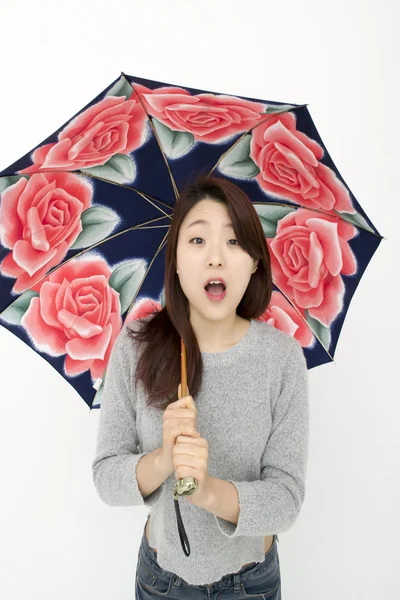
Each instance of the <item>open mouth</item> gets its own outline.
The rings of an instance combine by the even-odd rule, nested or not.
[[[226,286],[222,283],[217,283],[219,284],[214,283],[210,283],[205,286],[205,290],[212,294],[218,295],[222,293],[222,292],[226,290]]]
[[[226,287],[224,284],[220,283],[217,284],[211,283],[204,288],[207,295],[210,299],[215,300],[220,300],[224,298],[226,294]]]

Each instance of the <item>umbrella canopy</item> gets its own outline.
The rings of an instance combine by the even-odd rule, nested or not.
[[[315,127],[307,106],[238,96],[189,88],[123,74],[47,139],[0,173],[0,323],[46,359],[77,391],[90,408],[100,407],[102,386],[112,346],[124,322],[144,316],[164,306],[164,269],[166,240],[175,202],[189,177],[199,170],[230,179],[247,193],[259,215],[270,251],[274,288],[270,304],[260,319],[295,337],[303,347],[308,368],[332,361],[350,301],[372,256],[383,239],[338,172]]]

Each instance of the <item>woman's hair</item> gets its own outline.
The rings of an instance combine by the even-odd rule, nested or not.
[[[148,405],[152,404],[164,409],[178,398],[178,386],[181,381],[181,336],[185,344],[187,367],[187,383],[190,395],[195,399],[201,387],[203,366],[201,352],[194,332],[189,320],[189,303],[182,289],[176,271],[178,266],[176,261],[179,229],[186,215],[197,203],[206,197],[226,205],[230,215],[236,237],[241,248],[258,261],[258,265],[238,306],[236,311],[239,316],[246,319],[256,319],[264,313],[270,302],[272,291],[272,279],[269,250],[258,214],[248,196],[232,182],[224,178],[201,174],[193,183],[187,183],[176,202],[167,238],[164,283],[165,305],[162,309],[143,319],[138,319],[140,326],[134,331],[128,328],[129,335],[136,340],[143,342],[135,374],[135,382],[141,381],[149,400]]]

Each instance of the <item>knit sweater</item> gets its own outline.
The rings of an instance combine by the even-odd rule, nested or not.
[[[178,497],[178,502],[191,550],[189,558],[184,554],[178,531],[172,488],[176,480],[174,472],[149,496],[143,497],[137,484],[136,469],[140,457],[162,446],[162,409],[146,405],[146,397],[142,385],[135,386],[133,379],[139,348],[137,342],[128,336],[127,329],[138,326],[139,320],[125,324],[115,341],[107,368],[101,400],[96,454],[92,464],[94,485],[101,500],[111,506],[148,506],[150,518],[150,546],[157,548],[157,561],[162,568],[178,575],[191,585],[203,585],[217,581],[227,574],[239,571],[244,563],[264,561],[264,536],[286,531],[294,524],[304,501],[308,446],[309,409],[308,402],[308,370],[302,347],[296,339],[267,323],[253,319],[247,332],[233,347],[221,352],[202,352],[203,376],[201,388],[195,401],[197,408],[197,430],[208,443],[208,471],[210,475],[230,482],[237,488],[240,512],[236,525]]]

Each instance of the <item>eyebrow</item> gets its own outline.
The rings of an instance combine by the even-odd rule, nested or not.
[[[188,229],[193,226],[199,224],[201,224],[210,225],[209,221],[203,220],[204,219],[199,219],[194,221],[190,224],[188,226],[186,229]],[[228,228],[233,228],[233,224],[230,222],[228,222],[223,224],[223,227]]]

